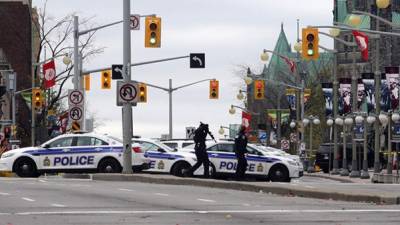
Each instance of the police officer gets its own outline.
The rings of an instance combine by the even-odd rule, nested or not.
[[[234,148],[237,159],[236,175],[236,179],[239,180],[243,180],[247,166],[247,159],[246,161],[245,155],[247,152],[247,148],[246,150],[248,140],[247,139],[246,132],[245,134],[246,127],[242,125],[240,129],[238,134],[236,135],[235,140]]]
[[[184,170],[184,175],[187,176],[192,176],[194,171],[196,171],[203,163],[204,173],[204,178],[209,178],[209,163],[208,153],[207,155],[205,140],[206,142],[207,133],[215,142],[215,138],[209,130],[208,124],[204,124],[200,121],[200,126],[195,130],[194,135],[195,148],[195,152],[197,159],[197,161],[195,165],[189,169],[185,171]]]

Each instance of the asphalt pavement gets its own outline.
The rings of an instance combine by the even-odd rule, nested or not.
[[[36,225],[55,224],[59,225],[76,224],[166,224],[300,224],[400,224],[400,205],[380,205],[368,203],[360,203],[304,198],[277,195],[260,192],[252,192],[195,186],[191,185],[173,185],[118,181],[111,182],[86,179],[65,179],[58,177],[41,178],[35,179],[7,178],[0,178],[0,225]],[[292,182],[298,184],[303,182]]]

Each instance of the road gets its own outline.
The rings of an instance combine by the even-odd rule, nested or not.
[[[113,182],[55,178],[24,179],[18,178],[0,178],[0,225],[34,225],[55,224],[59,225],[78,224],[189,224],[316,224],[400,224],[400,206],[392,205],[380,205],[311,199],[269,194],[190,186],[166,185],[131,182]],[[307,183],[308,178],[285,185],[299,185],[303,182]],[[308,182],[314,186],[317,182]]]

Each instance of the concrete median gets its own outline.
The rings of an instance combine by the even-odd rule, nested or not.
[[[234,190],[269,193],[287,196],[294,196],[311,198],[324,199],[358,202],[366,202],[380,204],[400,204],[400,195],[396,195],[396,193],[380,193],[371,188],[371,191],[358,191],[336,190],[328,187],[323,190],[319,189],[311,189],[306,186],[292,185],[288,183],[256,182],[243,182],[194,178],[184,178],[167,175],[149,174],[92,174],[92,180],[113,181],[121,181],[140,182],[160,184],[181,185],[191,185],[215,188],[229,189]]]

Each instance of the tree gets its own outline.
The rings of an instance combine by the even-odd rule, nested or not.
[[[33,31],[38,37],[37,50],[35,56],[35,61],[37,62],[54,57],[65,55],[72,56],[73,49],[72,45],[73,41],[73,20],[76,13],[74,12],[60,18],[56,18],[47,13],[47,1],[45,1],[43,7],[38,10],[36,18],[32,17],[33,23]],[[60,62],[60,58],[56,58],[57,65],[56,86],[49,90],[48,89],[47,95],[46,104],[42,111],[37,117],[37,124],[41,124],[41,129],[44,129],[45,124],[44,122],[49,110],[54,110],[59,113],[65,108],[62,103],[62,99],[66,96],[67,92],[63,88],[67,81],[72,77],[71,73],[75,65],[71,63],[71,64],[65,66]],[[103,52],[104,48],[96,46],[94,41],[95,31],[87,34],[79,38],[79,51],[82,56],[83,63],[92,57]],[[79,24],[80,29],[89,29],[94,26],[90,21],[94,18],[82,18]],[[35,66],[34,69],[36,84],[41,86],[39,74],[39,66]]]

